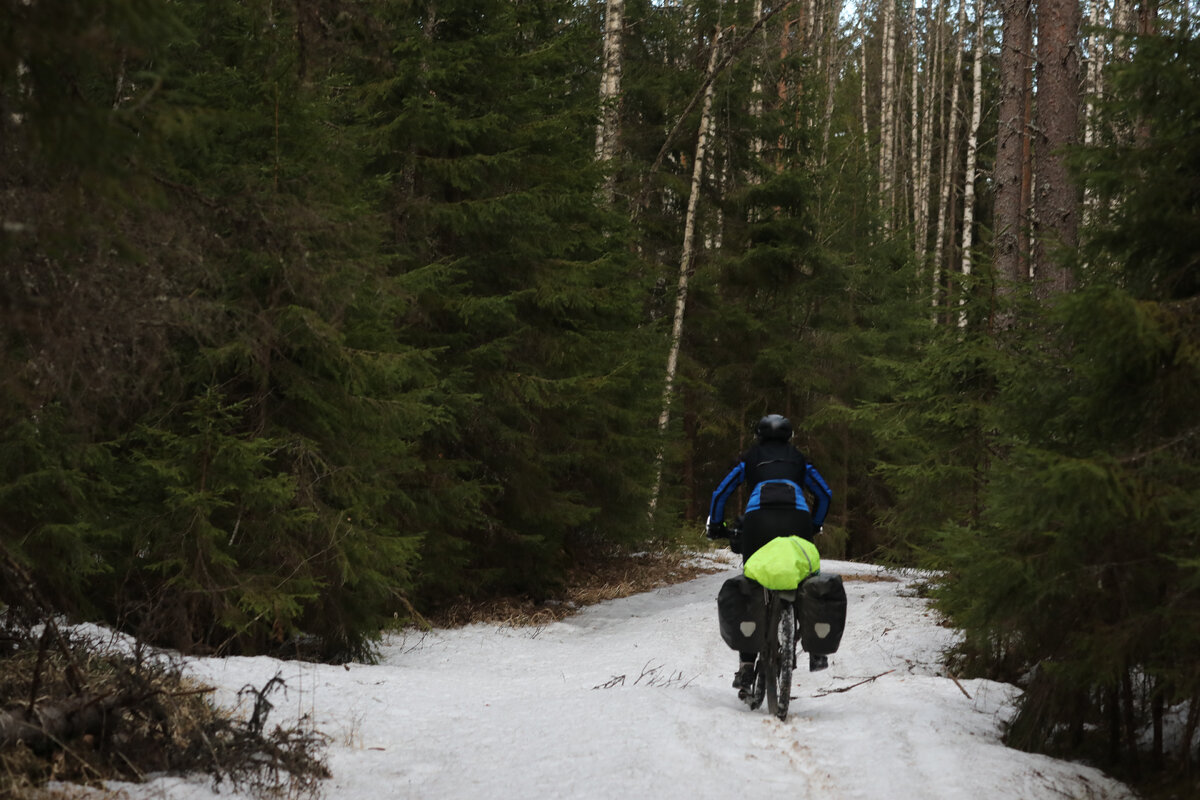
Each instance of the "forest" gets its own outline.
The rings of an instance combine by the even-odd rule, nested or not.
[[[1011,681],[1026,689],[1008,738],[1015,747],[1093,760],[1138,785],[1194,785],[1200,703],[1200,50],[1192,0],[386,0],[2,0],[0,39],[0,616],[34,604],[71,619],[99,621],[186,654],[298,653],[329,661],[369,659],[381,634],[460,600],[554,596],[569,570],[619,552],[700,545],[710,495],[765,413],[785,414],[835,497],[820,545],[824,555],[934,571],[937,607],[964,638],[952,661],[959,674]]]

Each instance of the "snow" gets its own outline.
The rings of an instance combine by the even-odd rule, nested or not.
[[[187,666],[199,680],[217,688],[217,702],[238,708],[238,691],[248,685],[261,688],[278,673],[287,684],[286,695],[277,694],[269,724],[292,723],[305,717],[329,738],[328,763],[333,775],[321,788],[328,800],[371,798],[541,798],[725,798],[746,794],[839,800],[1106,798],[1134,798],[1127,788],[1092,767],[1005,748],[1000,739],[1019,689],[985,680],[955,680],[946,674],[940,655],[955,639],[916,593],[913,576],[848,562],[826,561],[822,569],[844,574],[850,603],[846,633],[828,671],[809,674],[803,654],[794,681],[790,714],[785,722],[741,704],[730,684],[738,657],[720,639],[716,617],[716,591],[736,569],[724,559],[723,571],[652,592],[596,605],[558,623],[535,628],[483,625],[393,636],[384,643],[379,664],[334,666],[262,658],[190,659]],[[210,800],[215,796],[207,778],[158,776],[146,784],[111,784],[132,800]]]

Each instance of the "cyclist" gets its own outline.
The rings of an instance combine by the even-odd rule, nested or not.
[[[750,496],[746,506],[739,550],[745,562],[758,548],[776,537],[798,535],[810,541],[820,532],[829,508],[832,495],[829,486],[820,474],[790,442],[793,431],[789,419],[777,414],[770,414],[758,421],[754,431],[758,441],[746,452],[713,492],[707,526],[708,539],[724,538],[729,536],[724,520],[726,502],[736,488],[744,482],[750,487]],[[739,653],[739,667],[732,684],[741,691],[748,690],[753,676],[755,652]],[[810,655],[810,672],[828,667],[827,656]],[[815,505],[810,511],[804,490],[812,494]]]

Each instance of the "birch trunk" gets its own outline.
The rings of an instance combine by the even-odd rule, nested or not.
[[[951,210],[953,174],[957,162],[959,99],[962,89],[961,78],[966,20],[966,0],[959,0],[958,29],[954,38],[955,55],[954,66],[951,78],[951,106],[944,125],[943,160],[941,187],[939,193],[938,215],[934,251],[932,305],[937,306],[938,301],[940,273],[945,263],[945,249],[947,220]]]
[[[623,63],[622,58],[622,39],[624,23],[624,0],[607,0],[605,8],[605,18],[603,38],[603,62],[600,89],[600,120],[597,126],[595,156],[598,162],[609,164],[616,156],[619,131],[619,98]],[[611,203],[614,197],[614,173],[610,169],[603,188],[605,199]]]
[[[671,340],[666,370],[662,406],[658,427],[660,438],[664,435],[670,422],[671,402],[682,338],[689,279],[691,274],[696,225],[696,218],[708,142],[713,128],[712,109],[715,83],[712,79],[716,71],[720,46],[721,32],[719,27],[714,30],[707,72],[708,81],[703,101],[685,222],[684,235],[681,251],[677,292]],[[664,454],[660,447],[656,461],[656,475],[649,508],[649,515],[653,520],[661,490]]]
[[[963,276],[959,304],[960,308],[959,327],[966,327],[968,321],[965,306],[972,266],[973,231],[975,206],[975,185],[978,178],[977,158],[978,136],[982,113],[982,76],[984,16],[983,0],[977,0],[975,10],[976,17],[972,80],[972,106],[971,119],[967,133],[966,163],[964,177],[963,224],[961,249],[962,253],[961,270]]]
[[[930,209],[932,205],[933,151],[934,138],[933,134],[940,94],[938,80],[941,70],[942,35],[944,17],[945,0],[938,0],[936,6],[928,10],[932,12],[929,23],[926,65],[926,78],[920,151],[917,156],[920,162],[918,186],[919,202],[919,226],[915,234],[919,243],[918,253],[923,259],[927,251]]]
[[[1095,99],[1100,96],[1103,90],[1103,54],[1106,48],[1105,37],[1099,32],[1104,18],[1102,0],[1090,0],[1089,19],[1090,31],[1086,39],[1086,63],[1084,92],[1085,98],[1083,139],[1085,146],[1092,146],[1096,140],[1097,117],[1095,107]],[[1083,219],[1085,226],[1095,213],[1097,203],[1093,191],[1089,188],[1085,193],[1083,203]]]
[[[881,62],[880,139],[879,175],[880,181],[880,197],[884,232],[888,232],[892,229],[894,166],[894,117],[895,103],[894,99],[895,71],[895,0],[883,0],[883,33]]]
[[[860,113],[863,137],[863,145],[868,161],[871,153],[869,127],[869,110],[867,94],[867,80],[868,76],[865,41],[867,32],[863,29],[861,37],[861,43],[859,48],[860,72]]]

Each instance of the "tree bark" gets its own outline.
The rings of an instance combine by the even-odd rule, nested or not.
[[[914,234],[914,243],[918,264],[924,258],[925,238],[921,233],[924,225],[923,202],[920,192],[921,171],[920,102],[920,38],[917,34],[917,2],[913,0],[910,6],[909,24],[910,36],[911,84],[910,109],[910,182],[909,191],[912,207],[911,216]]]
[[[869,124],[869,111],[867,85],[868,79],[868,66],[866,56],[866,32],[865,27],[861,32],[861,41],[859,49],[860,97],[860,115],[862,128],[864,152],[869,162],[871,152]]]
[[[1038,11],[1038,59],[1037,124],[1035,215],[1035,266],[1039,296],[1045,297],[1073,289],[1073,275],[1056,253],[1056,247],[1074,249],[1078,242],[1079,208],[1078,189],[1068,170],[1066,148],[1078,143],[1081,93],[1078,53],[1079,30],[1081,15],[1078,0],[1040,0]]]
[[[600,89],[600,119],[597,126],[595,156],[598,162],[610,164],[616,155],[619,133],[619,100],[623,62],[622,57],[622,40],[624,24],[624,0],[606,0],[603,38],[603,62]],[[606,201],[612,202],[615,189],[615,176],[611,168],[605,180],[603,191]]]
[[[1022,189],[1023,185],[1026,93],[1025,66],[1032,33],[1030,0],[1003,0],[1000,7],[1002,16],[1002,42],[1000,62],[1000,97],[995,174],[994,243],[994,263],[1003,294],[1007,289],[1002,282],[1017,283],[1024,279],[1021,263],[1021,234],[1024,226]]]
[[[882,5],[883,21],[881,67],[880,140],[879,170],[881,211],[884,231],[891,232],[894,210],[894,168],[895,70],[895,0],[884,0]]]
[[[982,75],[984,20],[983,0],[977,0],[975,11],[976,16],[972,79],[972,106],[971,119],[967,133],[966,163],[964,177],[963,224],[961,251],[961,270],[963,277],[959,303],[960,307],[959,322],[960,327],[966,327],[968,320],[965,310],[966,294],[969,289],[969,277],[972,272],[972,256],[975,203],[975,185],[978,178],[977,158],[978,148],[978,135],[982,113]]]

